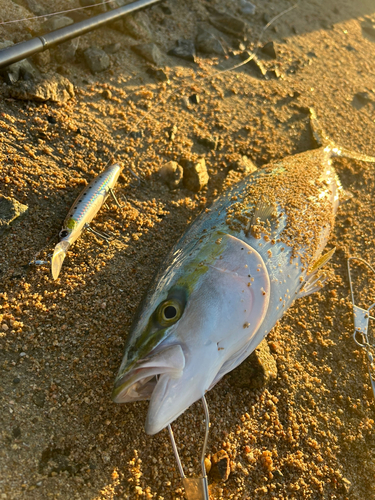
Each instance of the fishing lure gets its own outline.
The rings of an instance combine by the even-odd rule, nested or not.
[[[374,158],[337,147],[321,130],[313,110],[310,115],[314,136],[321,147],[274,162],[251,174],[234,186],[196,219],[170,253],[141,305],[127,338],[124,357],[116,379],[112,397],[118,403],[150,399],[145,426],[147,434],[155,434],[168,425],[216,384],[223,376],[241,363],[258,345],[296,299],[320,290],[327,277],[321,269],[334,253],[334,249],[321,256],[334,225],[335,216],[343,189],[333,167],[331,158],[341,156],[374,163]]]
[[[81,235],[84,230],[88,230],[101,237],[108,240],[107,236],[103,236],[89,226],[90,223],[103,205],[110,193],[112,195],[117,205],[121,208],[115,195],[113,189],[118,179],[121,172],[121,168],[118,164],[114,164],[105,170],[87,185],[77,198],[69,211],[59,234],[60,241],[55,247],[51,262],[52,275],[55,280],[58,278],[64,259],[69,248]]]

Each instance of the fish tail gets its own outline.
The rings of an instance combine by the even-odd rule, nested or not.
[[[69,241],[65,240],[63,240],[56,245],[54,251],[51,261],[51,269],[53,278],[55,281],[58,277],[64,260],[66,256],[67,251],[70,245]]]
[[[309,108],[310,114],[310,124],[312,131],[313,136],[318,145],[324,147],[328,148],[331,156],[336,157],[343,157],[366,162],[371,162],[375,163],[375,157],[367,155],[338,146],[334,142],[327,134],[321,126],[315,112],[314,108]]]

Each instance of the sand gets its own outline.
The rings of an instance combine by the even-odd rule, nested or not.
[[[365,16],[375,16],[373,1],[304,1],[267,31],[262,41],[274,41],[279,54],[276,63],[264,57],[266,67],[277,65],[282,77],[265,80],[244,67],[209,80],[223,58],[199,57],[196,64],[164,56],[169,82],[158,82],[146,73],[147,63],[128,48],[138,42],[129,36],[107,27],[80,38],[80,49],[121,41],[121,50],[112,56],[110,69],[92,76],[81,58],[61,65],[53,61],[44,69],[65,75],[75,86],[75,98],[61,104],[9,99],[6,84],[1,87],[0,192],[30,206],[28,215],[0,239],[0,299],[1,393],[0,499],[183,499],[184,495],[166,430],[150,438],[143,431],[148,402],[115,406],[110,395],[132,317],[163,258],[199,211],[208,206],[239,173],[228,172],[230,163],[246,154],[259,168],[270,161],[314,148],[305,107],[313,105],[325,129],[339,145],[375,155],[375,40],[362,30]],[[207,396],[212,422],[207,455],[226,449],[232,464],[228,481],[211,484],[211,499],[375,499],[374,398],[370,387],[364,353],[352,340],[353,324],[346,266],[348,256],[359,256],[375,264],[374,208],[374,165],[350,160],[334,161],[343,185],[354,196],[340,207],[328,246],[337,250],[328,266],[333,277],[322,291],[297,301],[267,338],[278,367],[278,379],[266,388],[255,390],[236,386],[228,375]],[[47,259],[66,214],[81,189],[109,163],[117,147],[115,159],[125,167],[115,192],[125,207],[120,211],[111,200],[92,223],[97,230],[114,233],[110,246],[85,233],[70,250],[56,283],[47,266],[26,266],[41,249],[37,259]],[[172,14],[168,15],[158,5],[147,11],[153,37],[165,55],[179,37],[194,38],[198,22],[207,16],[206,5],[231,13],[235,2],[209,2],[167,2]],[[156,173],[166,161],[205,156],[210,178],[207,188],[195,194],[182,187],[171,192]],[[189,474],[199,474],[199,446],[203,433],[201,405],[196,404],[176,421],[174,428],[184,466]],[[257,13],[248,19],[250,34],[244,45],[251,49],[265,24],[264,13],[272,17],[293,4],[286,1],[257,2]],[[1,35],[17,42],[28,30],[1,27]],[[219,147],[214,151],[196,141],[199,135],[218,137]],[[374,287],[370,279],[360,298],[368,304],[374,302]],[[200,104],[188,104],[183,96],[199,94]],[[239,61],[232,55],[221,63],[227,67]],[[169,138],[172,126],[178,127],[173,142]],[[2,13],[13,2],[1,0]],[[133,127],[137,133],[121,143]],[[367,98],[355,97],[358,92],[367,92]],[[11,15],[19,15],[21,7],[16,6]]]

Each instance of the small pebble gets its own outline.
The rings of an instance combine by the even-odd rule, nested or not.
[[[196,55],[194,42],[190,40],[181,39],[176,42],[176,46],[168,52],[168,54],[188,61],[195,62]]]
[[[225,55],[225,51],[221,43],[216,36],[211,33],[207,31],[201,31],[197,36],[195,40],[195,44],[198,51],[204,54]]]
[[[63,64],[69,62],[75,62],[76,53],[79,47],[80,42],[80,38],[78,37],[71,40],[69,40],[55,47],[52,51],[54,57],[59,64]]]
[[[216,150],[218,145],[218,137],[206,136],[197,136],[196,139],[198,143],[212,150]]]
[[[254,70],[258,76],[262,76],[264,77],[266,75],[267,71],[262,62],[255,56],[245,65],[248,67]],[[250,54],[246,52],[245,52],[243,56],[245,59],[250,56]]]
[[[161,2],[160,7],[161,9],[165,15],[172,15],[172,12],[170,8],[166,5],[162,3]]]
[[[43,408],[45,403],[45,396],[43,393],[39,392],[33,395],[33,401],[35,405],[41,408]]]
[[[85,50],[84,55],[86,63],[88,67],[93,74],[96,73],[101,72],[109,68],[110,64],[110,60],[106,52],[99,48],[92,46]]]
[[[239,19],[228,14],[218,14],[209,18],[209,21],[215,28],[224,33],[232,35],[237,38],[243,38],[246,31],[246,23],[240,19]]]
[[[357,92],[354,96],[352,102],[353,107],[354,107],[359,110],[360,109],[370,103],[375,104],[375,97],[370,95],[370,93],[368,92],[362,91],[364,92]]]
[[[164,70],[162,69],[157,69],[150,67],[146,69],[146,71],[149,75],[160,81],[169,82],[169,80],[168,76]]]
[[[279,70],[279,69],[275,67],[276,68],[272,68],[268,70],[267,69],[266,75],[267,77],[274,78],[278,79],[282,77],[282,75]]]
[[[152,34],[149,26],[149,22],[150,22],[146,13],[141,11],[126,15],[123,19],[123,30],[128,34],[137,40],[152,41]]]
[[[35,81],[18,82],[16,85],[9,87],[8,92],[9,96],[16,99],[25,100],[45,101],[60,102],[65,102],[74,97],[75,95],[73,84],[65,77],[57,73],[50,72],[42,75]]]
[[[237,159],[233,161],[232,162],[229,166],[230,169],[233,170],[243,173],[247,175],[253,172],[257,171],[257,167],[247,156],[243,155],[244,156],[241,156]]]
[[[101,94],[104,99],[108,100],[112,99],[112,92],[108,89],[104,89],[106,90],[103,90],[102,94]]]
[[[144,137],[144,133],[143,130],[136,130],[129,133],[129,137],[133,138],[134,139],[142,139]]]
[[[210,479],[215,482],[224,482],[228,480],[230,473],[230,460],[228,455],[225,450],[221,450],[214,454],[211,459]]]
[[[198,94],[193,94],[189,96],[189,99],[190,103],[195,104],[199,104],[200,100],[200,98]]]
[[[16,439],[21,437],[21,431],[19,426],[14,428],[13,427],[12,434],[15,439],[16,437]]]
[[[202,158],[196,162],[194,162],[187,160],[183,160],[181,161],[183,169],[183,182],[185,187],[191,191],[195,192],[199,192],[201,190],[207,185],[209,178],[204,158]]]
[[[246,15],[253,16],[256,12],[256,6],[250,2],[246,0],[240,0],[240,6],[239,8],[242,15],[248,16]]]
[[[164,183],[167,184],[170,189],[176,189],[180,184],[182,180],[183,176],[183,169],[178,163],[174,161],[170,161],[161,167],[159,174]]]
[[[175,124],[169,129],[168,134],[169,139],[172,143],[174,141],[176,134],[178,130],[178,128],[176,124]]]
[[[153,43],[145,43],[141,44],[133,45],[131,48],[134,52],[149,62],[157,66],[161,66],[163,63],[163,57],[161,52],[157,45]]]
[[[114,54],[118,52],[121,48],[121,42],[119,42],[115,43],[109,44],[103,47],[103,50],[108,54]]]
[[[277,378],[277,366],[276,361],[271,352],[266,340],[263,340],[246,360],[234,370],[232,372],[230,376],[230,383],[235,387],[258,389],[268,385]]]
[[[261,52],[274,59],[278,58],[277,57],[276,49],[273,41],[271,41],[267,43],[261,48]]]

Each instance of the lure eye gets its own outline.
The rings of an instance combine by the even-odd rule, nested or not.
[[[59,236],[61,238],[65,238],[67,235],[68,237],[69,231],[65,229],[64,229],[60,231]]]
[[[179,320],[183,312],[180,303],[172,299],[173,300],[168,300],[159,305],[157,312],[157,318],[161,326],[169,326],[173,324]]]

